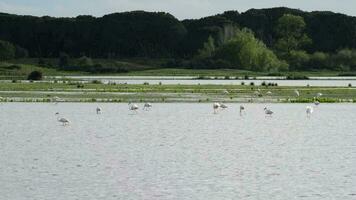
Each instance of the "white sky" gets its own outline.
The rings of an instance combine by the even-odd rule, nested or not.
[[[354,16],[356,16],[356,0],[271,0],[0,0],[0,12],[25,15],[33,15],[40,16],[47,15],[52,16],[71,17],[84,14],[87,15],[101,16],[110,13],[136,10],[157,11],[161,11],[168,12],[180,19],[198,18],[221,13],[227,10],[237,10],[241,12],[245,11],[251,8],[263,8],[278,7],[282,6],[301,9],[306,11],[323,10],[338,12]]]

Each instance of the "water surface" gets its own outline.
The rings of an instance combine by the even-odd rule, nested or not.
[[[214,115],[211,104],[154,104],[152,110],[148,112],[129,113],[126,104],[100,104],[104,112],[100,115],[95,114],[95,109],[99,104],[81,104],[65,103],[56,105],[44,104],[9,103],[0,105],[0,189],[1,199],[33,200],[44,199],[205,199],[211,200],[232,199],[284,199],[356,199],[356,133],[356,104],[323,104],[316,108],[312,116],[307,118],[305,112],[306,104],[272,104],[266,105],[276,113],[273,117],[265,117],[263,110],[264,104],[246,104],[246,114],[239,116],[237,104],[228,104],[229,108]],[[56,122],[55,112],[59,112],[71,121],[71,125],[65,127]]]

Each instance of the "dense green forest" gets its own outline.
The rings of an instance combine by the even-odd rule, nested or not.
[[[356,71],[356,17],[330,12],[305,12],[300,10],[285,8],[272,8],[270,9],[252,9],[242,13],[231,11],[205,18],[180,21],[168,13],[139,11],[109,14],[102,17],[80,16],[73,18],[63,18],[24,16],[0,13],[0,60],[6,60],[20,58],[38,58],[38,65],[69,70],[81,70],[93,72],[126,72],[130,68],[108,68],[93,62],[91,58],[110,59],[126,59],[131,58],[164,59],[160,64],[164,67],[211,69],[225,68],[273,72],[288,71],[325,70]],[[46,58],[57,58],[59,63],[45,63]],[[78,58],[75,63],[70,62],[70,58]]]

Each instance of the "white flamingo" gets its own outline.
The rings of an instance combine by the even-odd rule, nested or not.
[[[228,107],[228,106],[222,103],[220,103],[220,107],[223,109],[229,108]]]
[[[266,115],[268,116],[272,116],[273,113],[274,112],[266,107],[264,109]]]
[[[152,104],[150,103],[145,103],[143,107],[143,110],[147,110],[146,111],[151,109],[152,108]]]
[[[314,97],[314,105],[318,106],[320,103],[317,99],[318,98]]]
[[[313,112],[314,111],[312,106],[307,106],[306,109],[307,116],[310,117],[310,116]]]
[[[62,123],[63,126],[71,124],[69,123],[71,122],[67,119],[62,117],[59,117],[59,112],[56,112],[55,114],[57,117],[57,121]]]
[[[98,107],[96,109],[96,113],[99,114],[103,113],[102,112],[102,108]]]
[[[139,109],[138,105],[134,104],[131,103],[131,102],[127,105],[129,105],[129,110],[137,112],[138,108]]]
[[[223,93],[223,94],[228,95],[229,93],[229,91],[228,90],[224,90]]]
[[[220,108],[220,104],[218,103],[214,103],[213,105],[214,113],[216,114],[219,108]]]
[[[242,113],[245,109],[246,108],[242,105],[240,105],[240,110],[239,108],[240,114],[241,116],[242,114]]]

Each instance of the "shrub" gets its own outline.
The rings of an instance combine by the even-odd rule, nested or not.
[[[28,75],[27,79],[30,80],[42,80],[43,77],[42,72],[38,71],[33,71]]]

